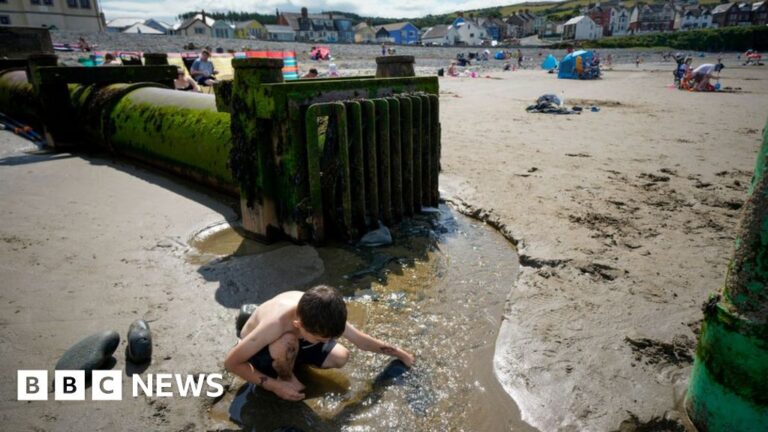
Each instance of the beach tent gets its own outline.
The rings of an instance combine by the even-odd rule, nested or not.
[[[563,79],[579,79],[579,73],[576,69],[582,69],[586,67],[586,65],[592,63],[593,55],[590,51],[579,50],[566,55],[560,62],[559,67],[558,78]]]
[[[558,62],[554,56],[550,54],[545,59],[541,65],[542,69],[548,70],[552,70],[558,68]]]

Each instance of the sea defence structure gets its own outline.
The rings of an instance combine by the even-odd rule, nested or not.
[[[251,235],[268,241],[286,237],[296,241],[320,243],[329,238],[352,242],[381,223],[393,224],[439,202],[438,179],[441,144],[437,77],[414,77],[412,56],[392,56],[377,63],[377,77],[332,78],[283,82],[281,59],[233,59],[234,79],[216,84],[214,95],[175,91],[167,87],[177,72],[162,54],[147,55],[144,66],[102,67],[61,67],[53,54],[30,55],[24,62],[0,60],[0,111],[43,129],[48,144],[60,150],[92,145],[137,159],[241,198],[242,226]]]
[[[686,401],[686,408],[691,419],[700,431],[731,432],[765,430],[768,426],[768,286],[768,176],[768,128],[767,124],[746,202],[743,208],[736,239],[735,252],[729,264],[723,293],[712,297],[704,306],[705,315],[697,348]]]

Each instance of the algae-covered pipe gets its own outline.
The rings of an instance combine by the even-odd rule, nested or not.
[[[39,120],[40,107],[32,85],[28,80],[26,71],[23,69],[10,69],[0,71],[0,112],[27,123],[31,123],[35,126],[40,126],[40,118]]]
[[[707,304],[686,400],[686,408],[691,419],[700,431],[731,432],[766,430],[768,426],[768,286],[768,184],[768,128],[767,124],[747,200],[743,208],[737,234],[734,256],[729,265],[722,297],[716,295]]]

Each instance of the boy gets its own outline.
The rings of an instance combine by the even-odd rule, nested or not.
[[[253,313],[243,327],[240,341],[228,354],[224,363],[226,369],[251,383],[258,385],[284,399],[298,401],[304,399],[303,386],[293,373],[295,367],[302,363],[322,368],[342,368],[349,358],[349,351],[334,339],[343,336],[362,350],[395,356],[410,368],[415,362],[414,356],[403,350],[376,339],[362,332],[347,322],[346,304],[338,291],[322,284],[305,292],[291,291],[280,294],[260,305]]]
[[[211,86],[217,82],[214,76],[217,72],[214,68],[213,63],[209,60],[210,54],[210,50],[204,49],[201,53],[200,57],[193,62],[190,68],[190,74],[195,81],[200,85]]]

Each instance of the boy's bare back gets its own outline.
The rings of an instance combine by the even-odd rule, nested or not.
[[[246,322],[241,332],[241,336],[244,340],[260,323],[279,323],[279,327],[283,330],[283,333],[295,330],[291,324],[291,320],[295,319],[297,306],[304,292],[296,291],[287,291],[276,296],[260,305]]]

